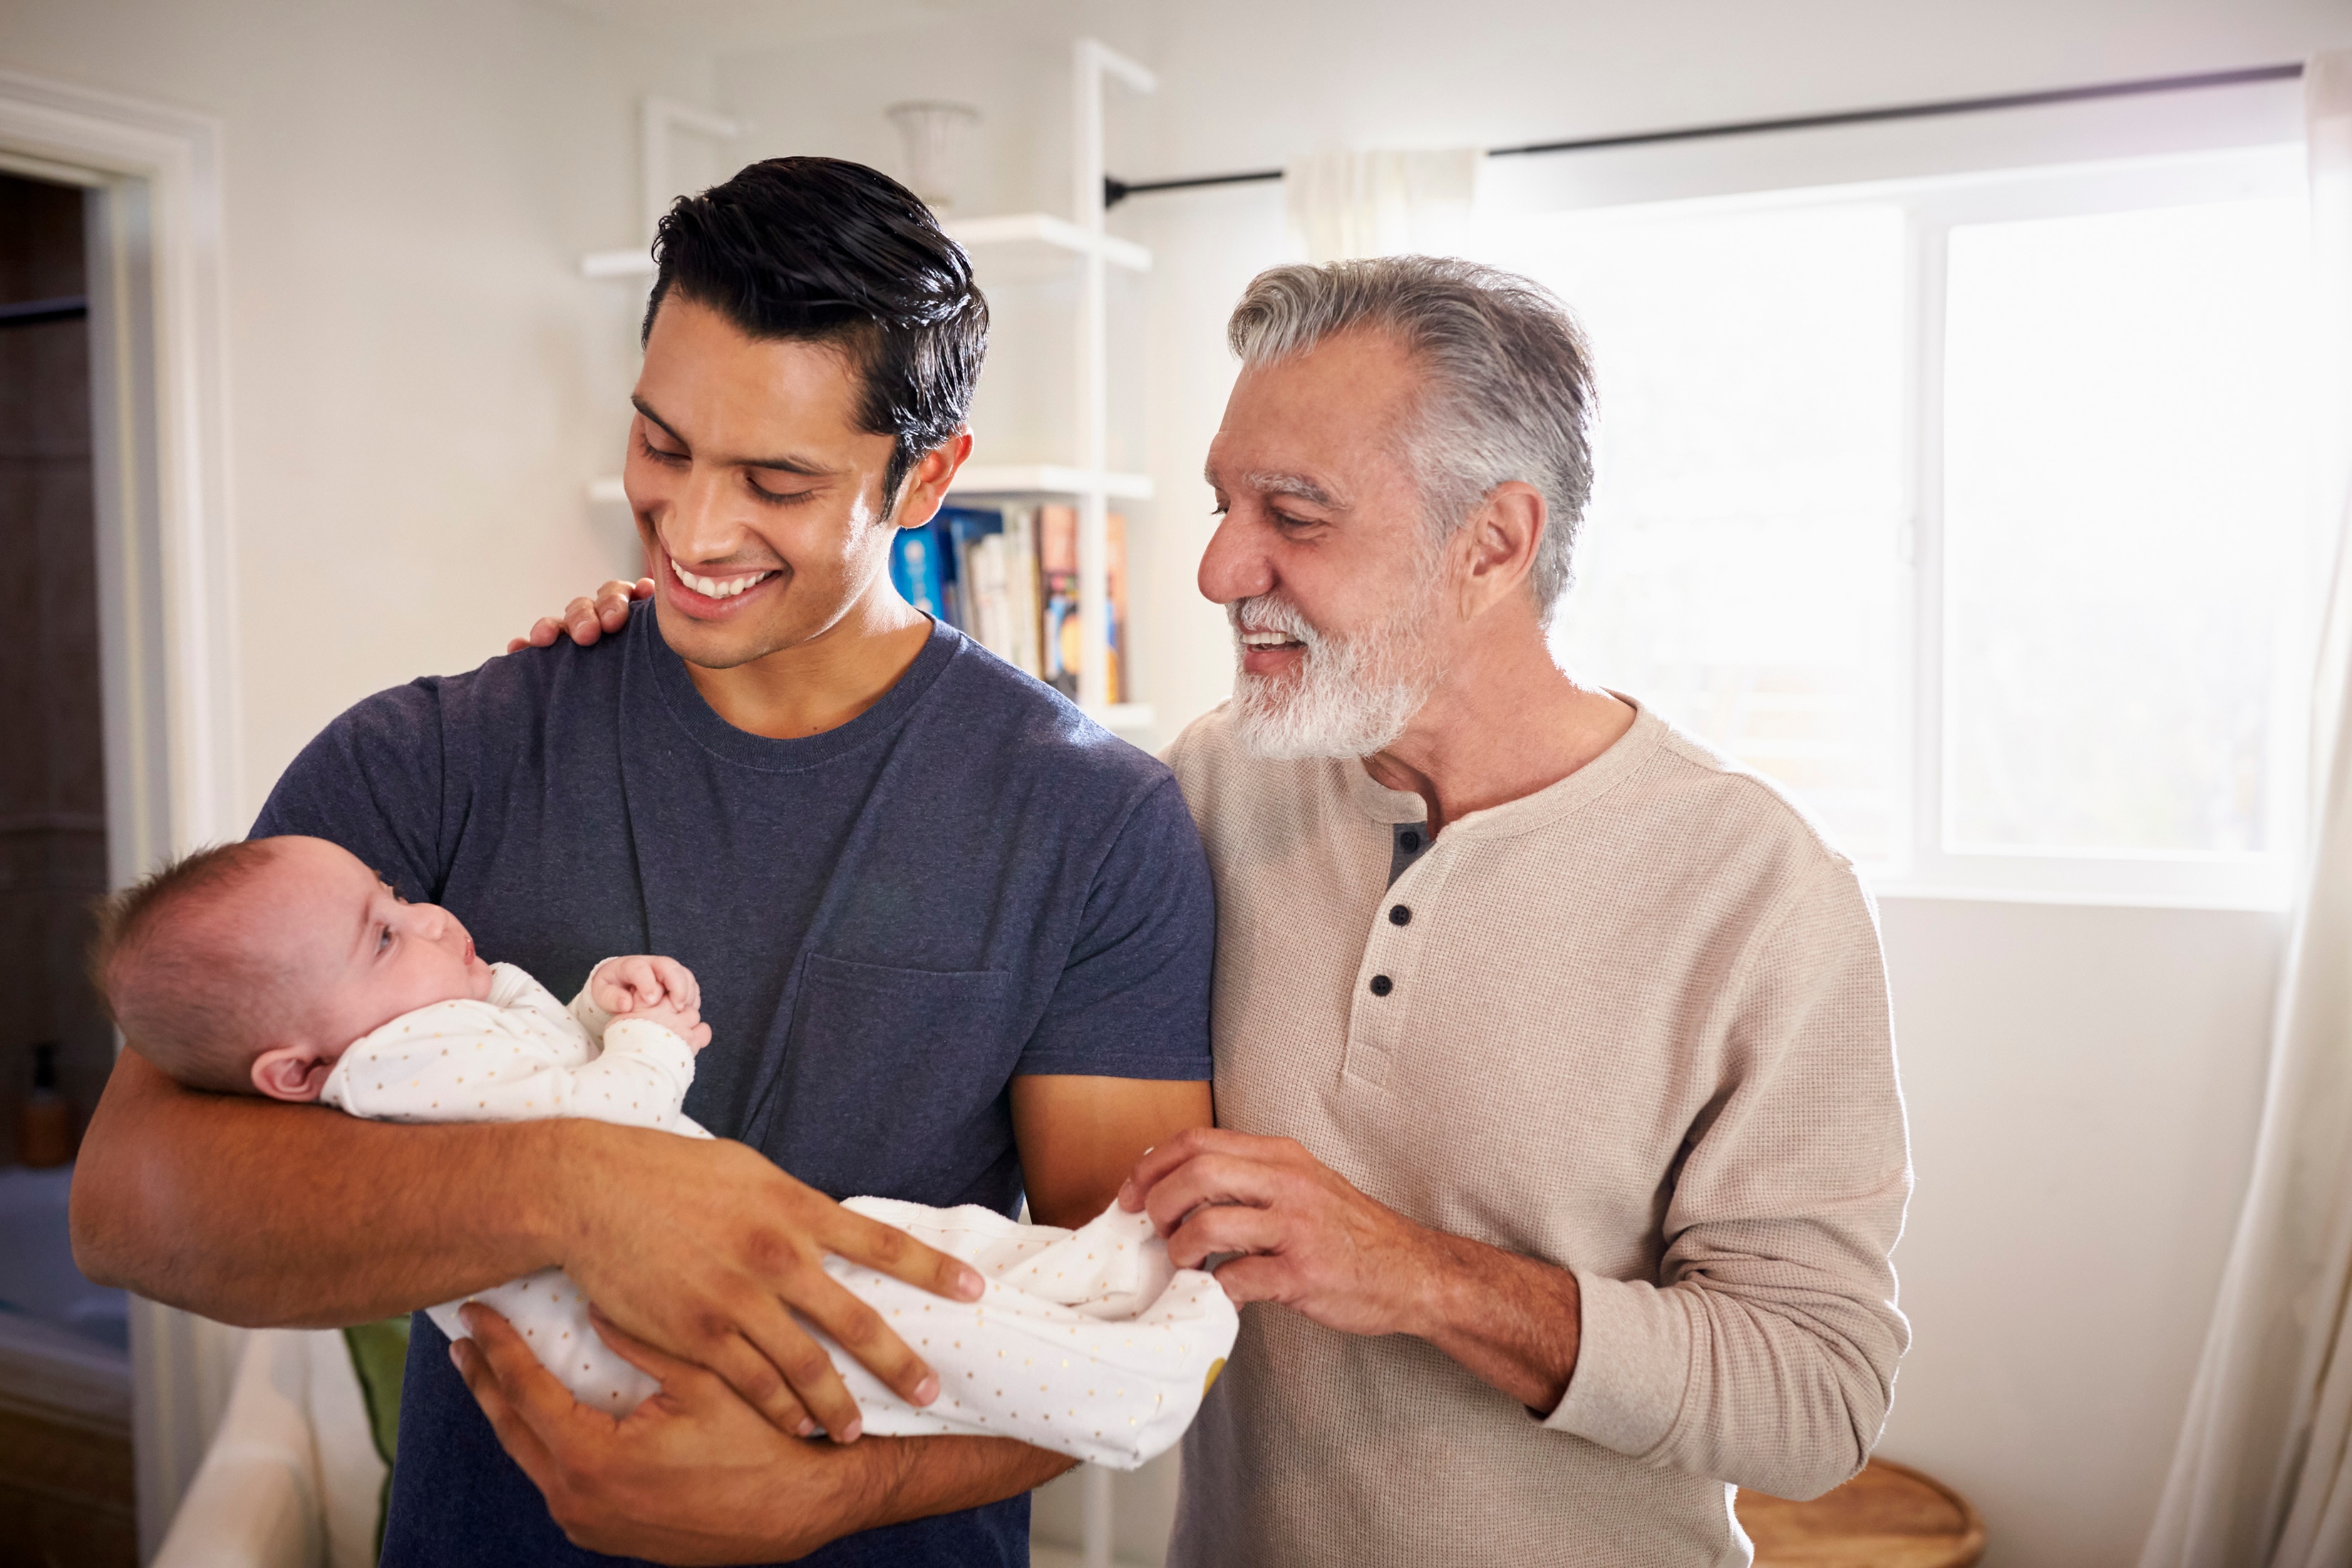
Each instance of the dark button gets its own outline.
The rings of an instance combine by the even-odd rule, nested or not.
[[[1399,842],[1408,854],[1417,853],[1422,846],[1422,837],[1418,832],[1408,830],[1400,835]]]
[[[1370,989],[1375,996],[1386,996],[1393,990],[1393,984],[1390,977],[1384,974],[1377,974],[1370,981]]]
[[[1388,913],[1388,918],[1392,924],[1401,927],[1409,923],[1412,917],[1411,910],[1405,906],[1400,904],[1391,907]]]

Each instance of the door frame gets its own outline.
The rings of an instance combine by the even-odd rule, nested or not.
[[[92,428],[110,882],[122,887],[168,855],[243,834],[235,581],[227,445],[221,126],[206,116],[0,68],[0,169],[83,188],[92,377]],[[154,1554],[226,1405],[242,1332],[133,1298],[131,1318],[133,1437],[142,1560]]]

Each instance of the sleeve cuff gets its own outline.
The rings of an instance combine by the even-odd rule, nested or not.
[[[1561,1402],[1543,1421],[1544,1427],[1574,1435],[1630,1457],[1645,1456],[1665,1440],[1680,1410],[1689,1377],[1691,1321],[1681,1293],[1578,1270],[1581,1317],[1577,1365]]]
[[[594,966],[570,1005],[569,1010],[575,1020],[586,1028],[592,1038],[601,1041],[615,1016],[593,1000],[593,986],[595,976],[612,958],[606,957]]]
[[[694,1079],[694,1052],[677,1033],[666,1026],[641,1017],[623,1017],[613,1023],[604,1041],[607,1052],[619,1051],[635,1059],[646,1062],[663,1070],[677,1086],[680,1095]]]
[[[1107,1054],[1097,1049],[1075,1048],[1067,1051],[1026,1050],[1014,1066],[1013,1076],[1085,1076],[1164,1081],[1211,1081],[1213,1077],[1213,1059],[1204,1056],[1190,1061],[1144,1054]]]

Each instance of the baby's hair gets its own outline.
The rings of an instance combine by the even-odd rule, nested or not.
[[[190,1087],[226,1092],[253,1092],[249,1073],[257,1007],[283,976],[246,952],[206,911],[259,873],[277,851],[270,839],[248,839],[202,848],[164,863],[132,886],[102,901],[89,957],[89,976],[127,1042],[167,1075]]]

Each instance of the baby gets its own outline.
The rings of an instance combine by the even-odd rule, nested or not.
[[[438,907],[407,903],[348,851],[321,839],[289,837],[224,845],[173,862],[108,904],[92,956],[92,972],[128,1041],[160,1069],[189,1087],[330,1104],[363,1118],[411,1121],[512,1121],[571,1115],[709,1138],[680,1109],[698,1052],[710,1040],[694,974],[670,958],[639,954],[603,960],[568,1007],[518,967],[484,963],[460,921]],[[1189,1424],[1237,1331],[1235,1311],[1210,1275],[1173,1268],[1147,1216],[1111,1209],[1078,1231],[1020,1225],[972,1205],[946,1211],[873,1197],[845,1204],[974,1265],[988,1284],[978,1303],[953,1303],[833,1256],[825,1268],[877,1310],[939,1373],[943,1393],[929,1408],[910,1407],[812,1325],[877,1436],[968,1432],[1011,1436],[1127,1469],[1166,1449]],[[470,1297],[502,1312],[577,1399],[620,1415],[658,1387],[593,1331],[583,1293],[552,1268]],[[465,1337],[457,1301],[427,1310],[445,1334]]]

